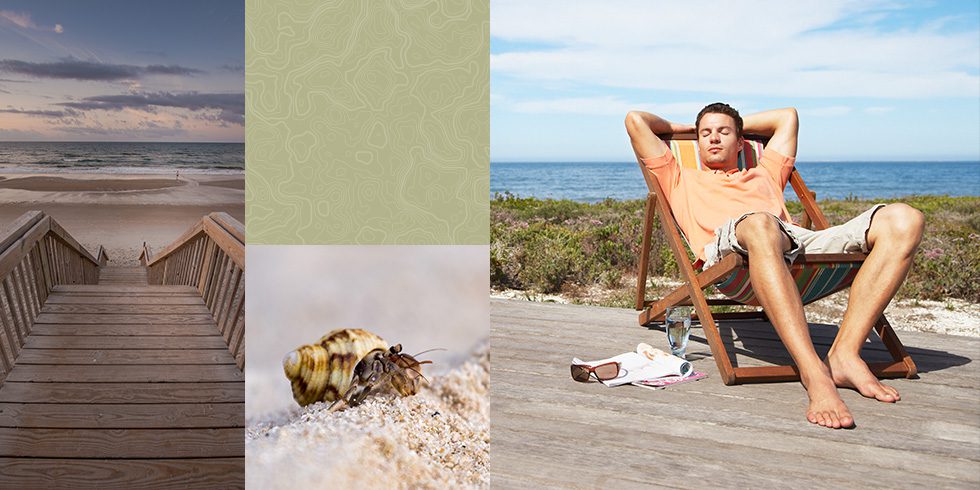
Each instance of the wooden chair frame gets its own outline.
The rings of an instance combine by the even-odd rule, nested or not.
[[[737,253],[730,254],[714,265],[700,272],[695,271],[696,262],[690,262],[677,224],[667,199],[657,199],[664,194],[656,176],[640,166],[650,191],[647,195],[641,253],[637,282],[636,310],[641,311],[638,317],[639,325],[644,326],[663,319],[667,308],[679,305],[692,305],[700,322],[723,381],[727,385],[746,383],[788,381],[799,380],[799,372],[795,365],[744,367],[733,366],[715,320],[748,319],[769,320],[764,311],[746,312],[712,313],[710,306],[742,304],[729,299],[707,299],[704,293],[704,289],[723,280],[739,268],[748,267],[747,260]],[[659,218],[668,242],[675,257],[685,284],[658,300],[647,300],[645,294],[652,234],[655,216]],[[883,314],[873,328],[893,358],[893,362],[868,363],[870,370],[879,378],[914,377],[917,371],[914,363]],[[819,230],[829,228],[829,223],[816,204],[815,193],[809,191],[798,172],[794,168],[789,181],[804,207],[803,225]],[[866,254],[807,254],[799,256],[797,263],[829,263],[864,262]],[[660,135],[666,141],[673,139],[695,139],[694,134]],[[762,140],[746,134],[746,139]]]

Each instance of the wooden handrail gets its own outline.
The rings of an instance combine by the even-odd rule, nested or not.
[[[244,287],[245,253],[244,226],[226,213],[212,213],[190,228],[175,241],[155,255],[151,255],[149,247],[145,242],[139,259],[147,268],[148,281],[152,284],[195,286],[203,298],[240,369],[244,369]]]
[[[98,280],[98,268],[109,259],[101,246],[97,259],[88,252],[62,227],[51,217],[40,211],[28,211],[0,233],[0,384],[4,380],[32,329],[34,322],[54,286],[61,284],[95,284]]]

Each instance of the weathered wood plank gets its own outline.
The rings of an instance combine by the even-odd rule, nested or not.
[[[163,367],[156,365],[108,366],[70,365],[61,366],[18,364],[8,375],[7,381],[40,382],[130,383],[135,382],[211,382],[244,380],[244,376],[234,364],[224,365],[178,365]]]
[[[244,457],[232,458],[190,459],[114,460],[76,459],[38,459],[0,458],[0,467],[5,468],[0,474],[0,488],[28,488],[71,489],[84,488],[117,489],[149,488],[168,489],[187,489],[244,488]]]
[[[54,304],[46,303],[41,312],[46,313],[73,314],[104,314],[108,315],[137,314],[210,314],[203,304],[190,304],[182,305],[176,304],[162,305],[140,304]]]
[[[215,335],[209,336],[57,336],[31,335],[23,348],[30,349],[191,349],[226,349],[227,347],[219,336]]]
[[[831,431],[805,422],[807,396],[798,382],[723,386],[700,330],[694,330],[688,351],[696,369],[709,373],[709,379],[655,391],[634,387],[607,388],[597,383],[572,382],[568,370],[572,357],[597,359],[632,350],[639,341],[666,348],[663,330],[639,328],[632,310],[541,304],[493,299],[491,303],[491,342],[493,353],[491,418],[493,425],[491,476],[494,486],[564,488],[690,486],[689,482],[737,481],[744,487],[826,486],[852,488],[873,480],[877,486],[972,487],[980,484],[980,406],[976,403],[978,374],[972,362],[980,353],[980,339],[898,332],[916,361],[927,369],[916,380],[889,380],[904,396],[898,404],[886,404],[866,399],[849,389],[840,392],[858,422],[855,431]],[[739,322],[727,331],[734,334],[740,364],[761,364],[788,355],[771,328],[758,322]],[[837,328],[812,326],[815,341],[827,348]],[[876,341],[864,349],[870,359],[887,355]],[[582,461],[606,461],[602,464],[586,464]]]
[[[244,427],[244,403],[178,404],[36,404],[0,403],[0,427],[41,428],[217,428]]]
[[[35,320],[35,325],[46,324],[95,324],[99,325],[122,324],[202,324],[213,325],[214,321],[210,314],[90,314],[78,313],[74,314],[62,313],[40,313]]]
[[[205,365],[234,364],[234,360],[228,352],[220,350],[182,349],[107,350],[97,349],[45,349],[33,348],[23,350],[17,360],[17,365],[155,365]]]
[[[74,284],[70,285],[63,284],[54,286],[53,291],[59,293],[97,293],[101,294],[114,293],[120,293],[142,295],[181,295],[196,294],[196,290],[190,286],[168,285],[125,286],[117,285],[86,285]]]
[[[217,330],[213,325],[201,324],[170,325],[158,324],[154,325],[138,324],[120,324],[110,325],[88,324],[79,325],[75,324],[39,324],[34,326],[32,335],[50,335],[65,336],[76,335],[83,336],[87,335],[100,336],[206,336],[217,335]]]
[[[244,455],[244,429],[238,428],[194,429],[54,429],[0,428],[0,457],[81,458],[175,458],[236,457]]]
[[[195,294],[190,294],[178,296],[166,295],[132,295],[126,296],[101,294],[61,293],[53,293],[47,298],[46,305],[67,305],[71,304],[86,305],[203,305],[201,298]]]
[[[243,382],[147,383],[49,383],[13,382],[8,380],[0,389],[0,402],[13,403],[80,403],[107,404],[128,403],[132,404],[191,403],[222,403],[245,402],[245,388]]]

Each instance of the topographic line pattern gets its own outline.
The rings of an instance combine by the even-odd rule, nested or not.
[[[249,244],[488,244],[489,240],[489,6],[488,0],[354,1],[293,0],[287,3],[246,0],[246,223]]]

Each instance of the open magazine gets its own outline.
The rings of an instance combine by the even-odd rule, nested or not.
[[[660,387],[676,383],[696,375],[696,380],[705,377],[705,373],[695,373],[689,362],[641,342],[635,352],[628,352],[606,359],[594,361],[583,361],[577,358],[573,358],[573,363],[593,366],[611,362],[620,362],[620,372],[618,378],[602,381],[606,386],[613,387],[631,383],[647,387]]]

